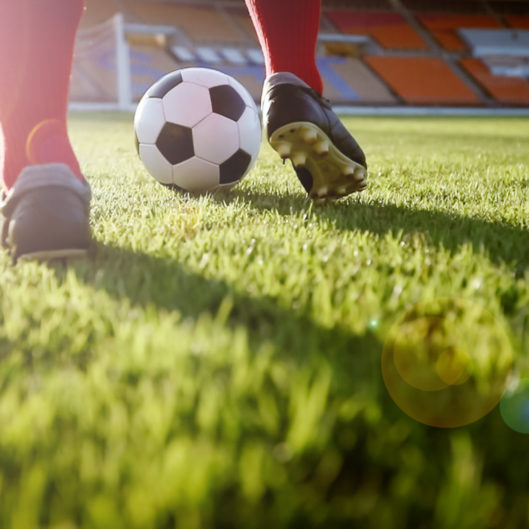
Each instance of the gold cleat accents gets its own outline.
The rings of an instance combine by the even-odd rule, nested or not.
[[[361,168],[356,168],[356,170],[354,172],[354,179],[358,182],[362,182],[365,178],[365,169]]]
[[[275,146],[274,145],[274,149],[277,151],[281,158],[285,159],[290,157],[292,146],[291,148],[291,144],[287,143],[282,143]]]
[[[306,162],[307,158],[307,154],[304,152],[296,152],[292,155],[291,160],[295,167],[297,167],[304,166]]]
[[[367,188],[365,167],[344,155],[318,126],[309,122],[294,122],[279,128],[269,138],[270,144],[282,159],[290,159],[295,169],[302,170],[304,174],[309,176],[309,182],[308,186],[302,181],[309,195],[316,203],[320,204],[330,199],[337,199]],[[300,172],[297,176],[301,179]]]
[[[323,198],[327,196],[329,191],[329,190],[327,186],[324,186],[319,189],[318,189],[316,193],[319,198]]]
[[[310,145],[312,145],[316,143],[318,139],[318,136],[316,132],[313,128],[306,127],[302,127],[302,137],[304,142]]]
[[[328,155],[329,151],[329,143],[324,141],[320,141],[314,145],[314,151],[320,156],[324,156]]]

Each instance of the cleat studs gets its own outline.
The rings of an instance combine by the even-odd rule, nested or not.
[[[354,179],[359,182],[363,181],[365,177],[365,172],[363,169],[357,168],[354,172]]]
[[[317,190],[316,194],[319,198],[324,197],[328,194],[328,188],[327,186],[323,186]]]
[[[312,144],[316,143],[318,137],[316,131],[310,128],[305,128],[304,130],[303,128],[302,138],[304,142],[308,144]]]
[[[280,156],[280,157],[284,159],[289,157],[291,153],[291,145],[287,143],[281,143],[275,146],[275,148]]]
[[[342,186],[337,189],[337,193],[342,196],[347,194],[347,188],[346,186]]]
[[[326,141],[322,141],[315,144],[314,149],[317,155],[322,156],[326,156],[329,152],[329,146],[327,142]]]
[[[361,182],[365,177],[365,170],[362,168],[349,166],[344,169],[344,170],[343,174],[349,179],[351,179],[357,182]]]
[[[304,166],[306,162],[307,156],[305,153],[301,152],[297,152],[293,154],[291,158],[293,163],[295,167]]]

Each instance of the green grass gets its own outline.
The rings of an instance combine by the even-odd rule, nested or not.
[[[30,263],[12,265],[7,255],[0,254],[0,528],[5,529],[94,529],[297,528],[434,529],[521,528],[529,526],[527,437],[506,427],[497,408],[472,425],[454,429],[436,429],[411,420],[391,400],[381,376],[382,347],[391,325],[415,304],[442,298],[463,298],[488,310],[505,329],[513,348],[516,374],[529,377],[529,123],[528,119],[452,118],[346,118],[346,122],[365,149],[370,165],[370,186],[366,192],[329,206],[312,208],[291,170],[265,145],[256,167],[237,189],[223,196],[181,197],[155,183],[136,158],[129,115],[75,115],[71,121],[72,138],[93,188],[92,222],[94,242],[90,258],[67,266]]]

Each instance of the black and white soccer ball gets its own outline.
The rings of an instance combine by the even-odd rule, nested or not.
[[[204,68],[187,68],[168,74],[154,84],[141,99],[135,114],[134,125],[139,156],[151,175],[161,183],[179,189],[192,192],[203,192],[232,187],[248,173],[256,161],[261,144],[261,124],[257,107],[251,95],[237,80],[216,70]]]

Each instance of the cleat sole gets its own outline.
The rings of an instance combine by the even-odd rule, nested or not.
[[[272,147],[283,159],[289,158],[296,169],[304,169],[312,178],[312,188],[306,190],[312,199],[319,204],[324,202],[328,199],[339,199],[352,193],[362,191],[367,187],[366,178],[366,170],[362,165],[347,157],[335,146],[327,135],[317,126],[309,122],[294,122],[279,128],[270,136],[269,140]]]

